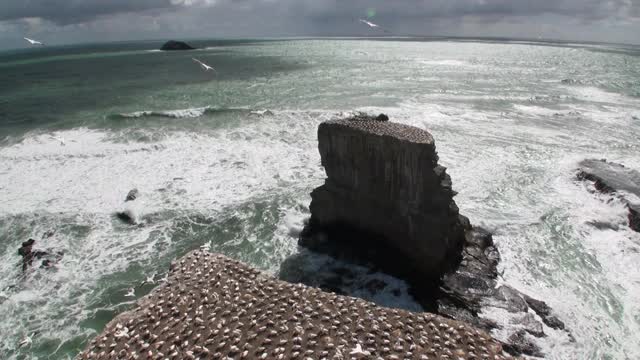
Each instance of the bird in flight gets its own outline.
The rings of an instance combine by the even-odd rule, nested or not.
[[[361,19],[358,21],[368,26],[373,29],[379,29],[386,33],[390,33],[389,31],[384,28],[383,28],[377,24],[374,23],[367,20]]]
[[[202,67],[204,71],[210,71],[210,70],[215,72],[216,73],[218,72],[212,67],[195,58],[191,58]]]
[[[129,288],[127,292],[124,296],[127,297],[135,297],[135,289],[133,288]]]
[[[30,347],[32,344],[32,337],[27,334],[26,333],[19,343],[19,347],[23,347],[26,346]]]
[[[45,45],[42,42],[28,38],[24,37],[24,39],[32,45]]]
[[[365,24],[372,28],[379,28],[380,26],[376,24],[369,21],[363,19],[359,19],[360,22]]]

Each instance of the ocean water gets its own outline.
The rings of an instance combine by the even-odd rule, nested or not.
[[[325,178],[317,149],[316,130],[318,123],[355,111],[386,112],[392,120],[426,129],[434,135],[441,160],[451,174],[460,210],[475,224],[490,228],[503,257],[500,268],[504,282],[550,303],[576,339],[553,334],[540,342],[549,359],[640,359],[640,235],[627,229],[624,206],[615,199],[592,192],[593,186],[575,181],[576,163],[585,158],[606,158],[640,170],[640,47],[611,45],[400,39],[307,39],[256,41],[197,41],[200,51],[161,53],[157,42],[75,46],[0,52],[0,315],[0,359],[62,359],[75,356],[107,322],[153,288],[154,284],[142,284],[149,275],[160,281],[171,260],[203,245],[277,275],[285,260],[321,274],[332,261],[297,248],[296,238],[308,213],[309,193]],[[385,305],[420,310],[406,293],[406,285],[383,274],[365,275],[387,280],[388,286],[376,293],[368,293],[362,280],[353,280],[351,292]],[[40,248],[66,252],[55,270],[37,269],[23,277],[17,248],[31,236]],[[142,194],[133,207],[140,225],[124,225],[113,214],[122,208],[126,193],[135,187]],[[217,68],[218,74],[202,72],[192,56]],[[617,230],[594,228],[589,221],[605,221]],[[31,336],[33,345],[18,347],[25,335]],[[487,308],[485,316],[501,317],[499,310]],[[40,240],[46,231],[56,231],[52,237]],[[124,296],[133,286],[136,297]]]

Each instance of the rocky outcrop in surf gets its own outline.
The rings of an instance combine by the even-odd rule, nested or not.
[[[122,209],[116,212],[116,216],[121,220],[126,223],[131,225],[135,225],[139,222],[137,209],[139,205],[135,200],[139,198],[140,194],[139,190],[136,188],[128,192],[127,196],[125,198],[125,203]]]
[[[299,245],[360,265],[392,274],[408,282],[413,296],[425,309],[488,330],[507,327],[516,329],[504,340],[506,348],[513,354],[540,355],[540,350],[530,336],[539,337],[545,336],[543,323],[552,329],[563,330],[564,325],[544,302],[532,298],[507,285],[499,285],[497,267],[501,257],[490,233],[480,228],[473,228],[468,219],[460,214],[453,198],[456,194],[445,168],[439,165],[434,140],[429,132],[413,127],[359,115],[349,119],[331,121],[321,124],[318,130],[319,149],[327,177],[324,184],[312,192],[311,217],[300,237]],[[488,308],[504,309],[511,314],[509,323],[503,323],[480,316],[482,310]]]
[[[311,218],[300,240],[300,244],[313,250],[335,254],[335,250],[348,248],[366,253],[368,258],[391,273],[416,282],[435,281],[458,264],[464,240],[465,222],[459,215],[458,208],[453,200],[454,192],[445,168],[439,165],[434,140],[428,132],[402,124],[359,117],[325,122],[318,129],[319,151],[327,176],[324,185],[312,191]]]
[[[127,359],[131,358],[170,359],[300,359],[304,358],[321,359],[445,359],[505,359],[511,357],[503,352],[501,344],[483,331],[466,324],[431,314],[384,308],[360,299],[336,295],[302,285],[279,281],[237,261],[219,255],[195,250],[172,264],[167,281],[139,301],[136,308],[119,315],[107,325],[106,329],[87,346],[79,359]]]
[[[626,203],[629,212],[628,217],[629,227],[635,231],[640,233],[640,172],[626,167],[624,165],[606,161],[606,160],[587,159],[579,163],[577,179],[584,180],[593,181],[596,189],[604,193],[609,193],[618,197]]]
[[[163,44],[160,50],[166,51],[183,50],[194,50],[195,48],[184,42],[171,40]]]

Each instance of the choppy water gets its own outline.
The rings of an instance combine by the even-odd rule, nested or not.
[[[0,358],[63,358],[75,355],[115,314],[132,306],[134,299],[124,295],[153,272],[162,275],[172,259],[208,242],[216,250],[276,274],[284,260],[298,253],[295,238],[307,213],[308,193],[324,181],[317,151],[316,126],[351,109],[388,113],[393,120],[424,128],[434,133],[442,163],[450,169],[461,211],[475,223],[490,228],[503,255],[504,280],[521,290],[548,301],[573,332],[576,342],[554,335],[543,341],[550,359],[640,359],[640,236],[627,229],[623,205],[604,196],[589,193],[589,186],[574,181],[575,164],[585,157],[607,158],[640,170],[640,48],[570,44],[547,46],[535,44],[471,42],[424,42],[399,39],[392,41],[342,40],[235,41],[196,43],[208,49],[185,53],[152,52],[158,43],[127,43],[0,53],[0,309]],[[39,247],[66,251],[57,271],[39,270],[22,279],[17,248],[28,237],[39,239],[47,230],[57,230],[54,236],[39,243]],[[137,209],[142,226],[125,226],[113,216],[132,187],[142,192]],[[373,295],[381,304],[415,307],[399,282],[396,290]],[[218,76],[203,72],[190,58],[194,56],[217,68]],[[618,230],[599,230],[586,223],[594,219],[618,225]],[[31,348],[17,348],[23,334],[34,334]],[[136,288],[137,298],[149,292],[152,284]]]

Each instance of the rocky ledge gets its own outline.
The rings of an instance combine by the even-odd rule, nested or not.
[[[167,281],[145,297],[139,300],[136,308],[119,315],[107,325],[105,330],[91,342],[80,356],[81,359],[330,359],[502,359],[511,357],[503,354],[501,345],[486,333],[469,325],[427,313],[413,313],[401,310],[383,308],[360,299],[336,295],[298,284],[287,283],[264,275],[248,266],[223,256],[195,250],[172,265]]]
[[[618,197],[625,202],[629,211],[628,218],[630,228],[637,232],[640,232],[640,173],[623,165],[604,160],[588,159],[581,162],[578,169],[577,179],[593,181],[596,189],[604,193],[609,193]]]
[[[300,237],[299,244],[312,250],[328,254],[339,259],[392,274],[408,282],[413,296],[426,310],[472,324],[487,331],[507,327],[517,329],[504,339],[505,349],[513,354],[542,355],[541,351],[530,336],[545,337],[543,323],[553,329],[564,330],[564,325],[544,302],[532,298],[507,285],[499,285],[497,266],[501,257],[493,242],[491,234],[480,228],[473,228],[467,218],[459,214],[451,181],[444,167],[439,165],[434,139],[428,132],[411,126],[369,118],[359,115],[354,118],[325,122],[318,129],[319,149],[327,177],[324,184],[312,192],[311,217]],[[503,309],[512,314],[510,321],[516,324],[505,324],[479,316],[481,309],[486,307]]]
[[[194,50],[195,48],[184,42],[171,40],[163,44],[163,45],[160,50],[166,51],[181,50]]]

